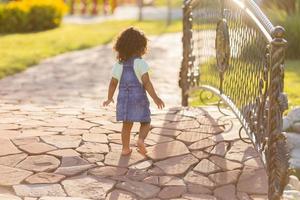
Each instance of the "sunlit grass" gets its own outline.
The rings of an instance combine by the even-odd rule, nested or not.
[[[300,103],[300,60],[288,60],[286,63],[285,73],[285,77],[284,82],[285,82],[284,91],[288,96],[289,104],[289,110],[298,105],[299,107]],[[200,106],[204,104],[200,101],[199,94],[200,96],[200,91],[195,91],[192,95],[189,102],[191,106]],[[215,97],[210,100],[207,101],[207,103],[214,103],[218,101],[218,98]],[[240,91],[242,89],[238,87],[237,87]]]
[[[108,21],[101,23],[89,25],[75,25],[65,24],[56,29],[36,33],[18,34],[0,35],[0,78],[22,71],[28,67],[38,63],[43,59],[66,52],[76,50],[84,49],[111,42],[118,33],[126,27],[133,26],[140,28],[148,35],[157,35],[169,32],[177,32],[181,31],[181,21],[175,21],[167,27],[165,21],[145,21],[141,22],[130,20],[125,21]]]
[[[170,0],[171,2],[172,7],[175,7],[180,8],[182,6],[183,2],[182,0]],[[167,4],[168,0],[155,0],[155,6],[167,6]]]
[[[289,105],[290,109],[298,105],[299,107],[300,103],[300,60],[290,60],[286,62],[285,79],[285,85],[284,89],[288,96],[289,101]]]

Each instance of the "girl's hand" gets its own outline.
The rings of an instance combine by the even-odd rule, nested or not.
[[[112,99],[107,99],[107,100],[103,102],[103,106],[105,107],[109,105],[111,102],[114,103],[114,100]]]
[[[165,105],[163,101],[158,97],[154,99],[155,104],[157,105],[159,109],[163,109],[161,108],[165,107]]]

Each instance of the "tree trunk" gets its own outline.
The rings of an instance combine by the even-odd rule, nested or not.
[[[138,20],[141,21],[143,20],[143,9],[144,3],[143,5],[143,0],[138,0],[139,13]]]
[[[168,8],[167,15],[167,25],[170,25],[172,20],[172,7],[171,0],[167,0],[167,10]]]

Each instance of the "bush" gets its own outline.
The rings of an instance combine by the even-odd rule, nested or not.
[[[300,14],[296,14],[288,16],[282,24],[282,25],[286,30],[286,38],[288,42],[287,57],[291,59],[300,59],[300,19]]]
[[[11,2],[0,6],[0,32],[3,33],[28,32],[33,31],[39,31],[54,28],[60,25],[63,16],[66,11],[66,6],[62,0],[42,0],[44,1],[36,0],[23,0],[21,1]]]

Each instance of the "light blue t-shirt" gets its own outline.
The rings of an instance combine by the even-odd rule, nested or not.
[[[141,78],[143,74],[147,73],[149,70],[149,66],[145,61],[144,59],[138,58],[134,60],[134,71],[137,77],[141,84],[142,82]],[[119,63],[117,63],[113,66],[112,73],[112,77],[113,77],[119,81],[120,81],[121,75],[122,75],[123,65]]]

